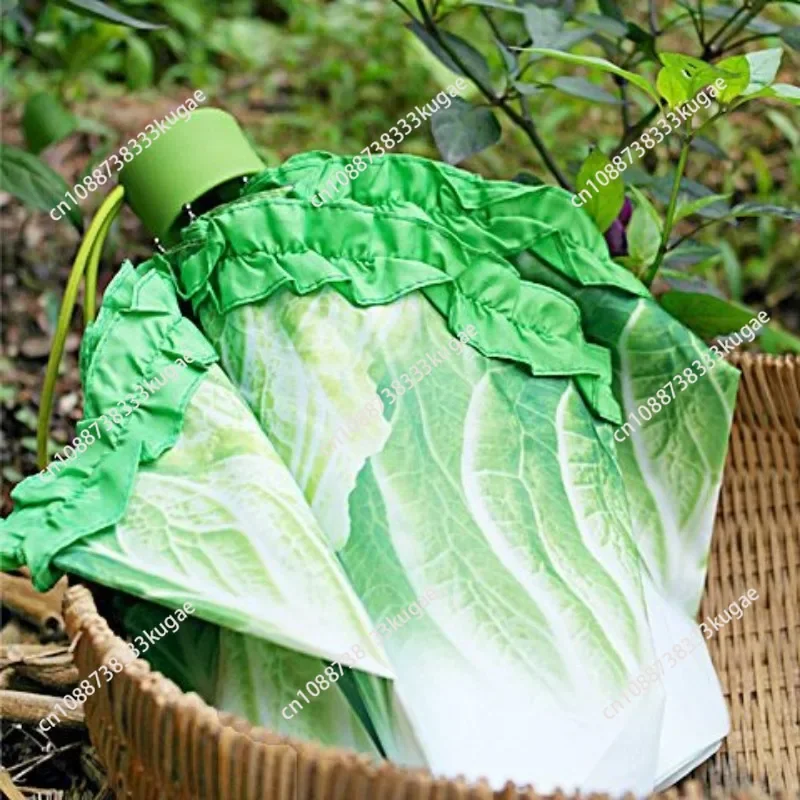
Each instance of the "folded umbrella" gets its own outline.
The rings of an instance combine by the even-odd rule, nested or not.
[[[276,555],[287,571],[285,607],[255,614],[250,604],[219,614],[222,589],[200,590],[197,604],[206,619],[247,640],[226,663],[248,665],[232,679],[206,681],[207,694],[279,728],[332,743],[350,738],[369,752],[367,729],[390,759],[440,772],[535,784],[538,790],[569,789],[645,792],[676,779],[716,747],[728,728],[724,704],[702,640],[693,642],[676,671],[641,677],[696,631],[690,618],[699,598],[737,376],[724,364],[714,368],[715,405],[676,403],[653,435],[641,433],[622,444],[615,436],[626,412],[649,391],[647,359],[656,356],[659,375],[702,344],[658,309],[641,283],[611,261],[602,239],[562,190],[487,181],[419,158],[386,156],[354,180],[344,196],[321,207],[312,201],[318,184],[338,160],[325,154],[306,154],[258,175],[247,158],[224,176],[250,175],[245,187],[225,184],[212,203],[208,193],[225,181],[204,160],[195,168],[184,136],[142,154],[128,180],[132,204],[153,230],[178,243],[135,271],[135,285],[174,281],[218,357],[223,374],[243,398],[228,403],[235,418],[245,415],[254,440],[280,459],[279,483],[305,506],[283,539],[276,533],[263,548],[266,561]],[[288,724],[274,713],[295,696],[306,668],[282,681],[268,679],[275,646],[331,661],[351,644],[370,655],[331,696],[338,704],[326,730],[306,709]],[[331,588],[311,602],[322,611],[333,595],[336,628],[329,636],[292,607],[308,608],[306,547],[314,545]],[[37,556],[32,504],[19,510],[10,563]],[[113,525],[128,524],[130,474],[145,473],[149,460],[129,456],[125,501]],[[701,453],[706,472],[683,487],[675,477],[690,454]],[[182,200],[215,207],[187,225],[176,223]],[[43,561],[42,577],[68,566],[67,548]],[[152,449],[169,468],[178,439],[166,439]],[[78,534],[96,559],[101,530]],[[195,143],[209,115],[207,110],[188,121]],[[168,523],[179,530],[192,511],[183,503]],[[431,588],[439,598],[420,613],[416,600]],[[164,643],[179,652],[187,634],[182,630]],[[638,695],[618,714],[619,697]],[[229,490],[237,507],[249,493]],[[191,670],[178,670],[191,686]]]
[[[686,609],[696,602],[698,566],[711,529],[707,513],[689,533],[700,558],[689,564],[691,591],[667,585],[645,559],[664,529],[655,524],[633,531],[629,495],[638,488],[635,468],[619,457],[612,433],[622,419],[613,388],[613,352],[588,341],[573,294],[586,285],[652,308],[650,294],[629,274],[610,261],[601,239],[561,191],[485,181],[422,159],[389,158],[351,183],[351,195],[319,208],[312,196],[329,168],[325,154],[307,154],[251,180],[241,200],[200,218],[167,260],[224,365],[294,475],[373,619],[391,619],[429,584],[447,589],[448,604],[430,609],[424,621],[408,623],[385,644],[397,676],[395,685],[356,676],[387,754],[402,761],[411,737],[433,770],[503,780],[533,781],[542,790],[572,782],[584,789],[648,789],[675,779],[717,744],[728,728],[724,705],[704,647],[694,641],[691,664],[645,694],[630,713],[612,721],[602,713],[642,669],[696,630]],[[734,371],[722,366],[724,407],[705,509],[714,505],[736,383]],[[531,251],[562,279],[563,288],[519,279],[513,258]],[[530,742],[530,719],[547,719],[547,735]],[[637,764],[627,758],[632,743],[647,744]],[[485,723],[508,733],[487,743]],[[673,713],[690,699],[695,716]],[[692,337],[681,327],[678,341]]]

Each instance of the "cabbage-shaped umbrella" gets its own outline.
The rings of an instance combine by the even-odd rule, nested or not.
[[[246,419],[254,441],[281,459],[280,482],[291,474],[294,499],[305,496],[307,543],[291,529],[268,540],[263,552],[298,570],[297,585],[285,583],[287,608],[309,604],[303,549],[312,543],[337,602],[329,638],[301,614],[269,625],[262,614],[243,604],[238,611],[218,614],[213,601],[224,593],[202,575],[191,596],[208,621],[248,636],[247,657],[227,659],[223,682],[206,691],[269,725],[294,697],[308,673],[286,670],[269,686],[253,682],[256,640],[334,660],[333,649],[357,645],[367,654],[350,674],[339,725],[329,726],[370,750],[354,731],[373,730],[382,750],[393,760],[497,783],[510,779],[544,791],[557,787],[643,792],[671,782],[713,750],[728,728],[723,701],[701,637],[694,624],[736,388],[736,372],[724,363],[647,427],[621,442],[615,435],[627,412],[706,349],[692,334],[661,312],[641,283],[612,262],[602,238],[561,189],[490,182],[444,165],[408,156],[382,158],[320,208],[315,191],[343,160],[312,152],[251,178],[238,197],[192,220],[178,244],[135,271],[137,287],[170,275],[246,406],[232,396],[227,415]],[[125,461],[136,477],[112,485],[115,532],[81,531],[56,565],[108,583],[106,562],[96,559],[101,536],[117,536],[134,507],[128,485],[149,476],[146,459]],[[37,555],[40,501],[17,489],[21,507],[10,519],[17,561]],[[274,484],[250,472],[244,484],[196,478],[225,509],[261,508],[253,496]],[[164,490],[165,474],[153,476],[156,512],[169,517],[161,532],[184,526],[190,503],[177,507]],[[309,708],[276,725],[298,734],[331,741],[308,721]],[[159,600],[160,582],[139,576],[122,587],[145,598]],[[430,587],[441,597],[420,615],[408,611]],[[169,468],[175,439],[154,450]],[[212,636],[207,658],[227,658]],[[359,629],[348,646],[339,635],[354,624]],[[164,644],[179,649],[187,634],[179,632]],[[154,519],[141,521],[142,538],[152,535]],[[72,484],[56,495],[71,504]]]

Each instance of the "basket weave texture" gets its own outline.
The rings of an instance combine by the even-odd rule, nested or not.
[[[651,797],[666,800],[800,798],[800,358],[739,355],[730,360],[743,372],[716,523],[706,589],[700,616],[714,616],[751,588],[760,596],[743,617],[724,626],[708,643],[731,713],[732,731],[718,753],[672,790]],[[85,712],[91,738],[109,773],[109,784],[120,798],[150,800],[533,800],[543,797],[530,788],[507,787],[494,793],[487,785],[433,777],[425,772],[402,769],[389,763],[375,765],[363,756],[292,740],[213,709],[194,694],[185,694],[141,659],[135,660],[127,647],[98,613],[89,590],[75,585],[65,595],[65,617],[70,638],[77,641],[75,656],[82,679],[114,657],[127,666],[86,701]]]

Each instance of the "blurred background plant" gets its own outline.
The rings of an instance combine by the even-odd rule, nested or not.
[[[797,71],[800,42],[800,3],[754,0],[617,3],[613,0],[135,0],[1,0],[0,17],[3,132],[0,159],[0,197],[5,314],[0,399],[4,437],[1,442],[4,510],[8,510],[8,486],[35,470],[35,416],[44,366],[67,273],[84,222],[109,188],[91,193],[71,220],[53,222],[47,213],[70,188],[126,141],[198,89],[238,117],[268,164],[309,148],[355,154],[463,73],[471,82],[464,99],[409,136],[396,150],[445,159],[485,176],[576,188],[582,164],[619,153],[654,122],[655,99],[633,85],[622,69],[655,87],[663,53],[686,53],[735,76],[742,61],[720,63],[731,57],[761,51],[774,54],[746,62],[749,81],[790,84]],[[800,161],[799,112],[789,96],[761,98],[729,111],[685,143],[689,122],[626,167],[590,209],[622,264],[645,277],[656,262],[660,270],[651,288],[669,310],[707,338],[737,329],[756,311],[765,309],[776,323],[754,345],[768,352],[800,351],[798,184]],[[51,450],[63,445],[81,413],[77,361],[81,314],[76,315],[59,383]],[[101,290],[123,257],[147,258],[154,246],[127,210],[111,232],[101,270]],[[713,116],[714,106],[694,114],[695,129]],[[687,156],[679,183],[675,178],[684,144]],[[616,64],[616,74],[586,56]],[[561,57],[531,51],[532,47],[560,51]],[[674,227],[664,224],[671,204]]]

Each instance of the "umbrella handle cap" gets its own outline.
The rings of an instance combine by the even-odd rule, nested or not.
[[[226,112],[215,108],[202,108],[176,121],[165,131],[161,125],[156,138],[148,137],[151,144],[126,164],[120,175],[127,201],[148,230],[158,237],[168,240],[174,238],[174,226],[186,206],[222,184],[261,172],[266,167],[254,150],[235,118]]]

